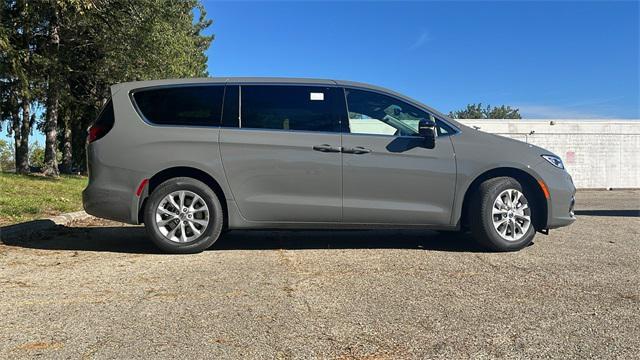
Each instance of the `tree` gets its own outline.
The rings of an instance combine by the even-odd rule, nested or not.
[[[502,105],[498,107],[492,107],[488,104],[484,109],[481,103],[476,104],[469,104],[464,110],[454,111],[449,113],[449,117],[456,119],[522,119],[518,108],[514,109],[509,106]]]
[[[43,120],[38,122],[38,128],[45,132],[44,173],[50,176],[58,176],[57,150],[62,152],[62,171],[69,172],[74,168],[84,168],[86,130],[110,95],[110,86],[119,82],[150,79],[206,76],[206,52],[214,37],[202,34],[211,24],[199,0],[4,0],[0,6],[0,122],[8,124],[7,128],[14,137],[16,172],[25,173],[29,171],[29,136],[36,121],[33,108],[43,109]]]
[[[451,118],[458,119],[482,119],[486,118],[484,110],[482,108],[482,104],[468,104],[466,109],[453,112],[450,112],[449,115]]]
[[[60,125],[64,134],[62,148],[66,165],[62,167],[68,170],[69,148],[76,167],[84,168],[86,130],[108,98],[110,85],[120,82],[149,79],[206,76],[206,51],[214,37],[201,34],[212,22],[207,20],[204,9],[197,0],[180,1],[162,0],[96,0],[94,6],[81,13],[77,12],[60,18],[60,41],[59,56],[66,81],[64,92],[61,97]]]
[[[32,144],[29,155],[29,159],[30,165],[36,168],[42,168],[44,165],[44,161],[45,151],[43,147],[36,141],[36,142]]]
[[[0,6],[0,80],[2,86],[0,103],[3,103],[2,119],[11,121],[10,131],[14,136],[14,141],[16,168],[16,173],[29,173],[29,137],[36,118],[32,112],[32,106],[38,101],[41,94],[41,78],[43,63],[41,53],[42,30],[41,1],[30,2],[26,0],[4,0]]]
[[[7,141],[0,139],[0,171],[7,171],[15,169],[15,164],[13,156],[13,150],[11,146]]]
[[[488,114],[486,118],[493,119],[520,119],[522,118],[519,112],[519,109],[514,109],[509,106],[502,105],[499,107],[492,107]]]
[[[46,110],[44,127],[45,139],[45,145],[43,171],[44,175],[55,177],[59,176],[58,165],[56,159],[57,137],[57,127],[59,108],[60,84],[61,83],[58,57],[58,53],[60,42],[59,8],[63,3],[55,0],[51,0],[48,4],[47,10],[44,16],[48,24],[47,29],[47,42],[45,46],[45,53],[47,58],[46,91]]]
[[[86,16],[86,10],[90,9],[96,4],[91,0],[47,0],[42,10],[42,15],[47,26],[47,40],[44,46],[44,53],[47,60],[46,87],[46,109],[45,120],[42,128],[45,134],[45,152],[43,168],[43,173],[48,176],[57,177],[59,173],[57,157],[59,117],[60,109],[60,99],[65,87],[63,79],[67,74],[62,66],[63,62],[60,56],[61,37],[60,33],[63,26],[75,27],[74,19],[79,16]],[[62,168],[67,169],[68,164]],[[75,61],[81,60],[76,57]]]

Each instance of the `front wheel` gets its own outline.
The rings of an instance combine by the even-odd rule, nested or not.
[[[205,184],[192,178],[181,177],[168,180],[161,184],[151,193],[144,212],[146,229],[149,236],[155,244],[165,252],[179,254],[200,252],[210,247],[219,238],[223,225],[223,211],[220,202],[214,192]]]
[[[480,186],[472,201],[471,230],[475,239],[487,248],[496,251],[515,251],[523,248],[530,244],[535,235],[535,229],[532,222],[533,205],[527,198],[520,183],[515,179],[508,177],[500,177],[484,181]]]

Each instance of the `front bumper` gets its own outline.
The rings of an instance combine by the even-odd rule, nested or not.
[[[538,164],[535,168],[536,172],[541,176],[541,180],[546,184],[550,195],[547,202],[548,208],[546,229],[552,229],[567,226],[573,223],[576,219],[574,214],[575,198],[576,189],[569,173],[564,170],[553,167],[545,162]]]

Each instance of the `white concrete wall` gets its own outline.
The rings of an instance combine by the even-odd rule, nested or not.
[[[640,188],[640,120],[542,120],[525,119],[521,120],[460,120],[464,125],[476,127],[483,131],[513,138],[540,146],[560,156],[578,188]]]

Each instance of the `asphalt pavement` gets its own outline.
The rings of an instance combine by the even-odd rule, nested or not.
[[[522,251],[511,253],[486,253],[464,235],[422,231],[230,231],[209,250],[197,255],[163,255],[146,238],[144,229],[93,218],[0,246],[0,358],[177,358],[288,359],[559,358],[638,358],[640,353],[640,191],[581,191],[577,197],[578,221],[569,227],[551,231],[549,237],[538,233],[533,244]]]

